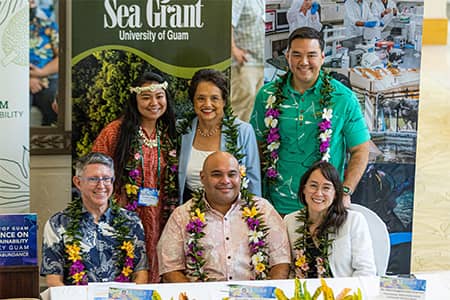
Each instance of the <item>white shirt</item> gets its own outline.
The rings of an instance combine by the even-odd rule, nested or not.
[[[345,277],[372,276],[376,276],[376,268],[373,250],[371,237],[367,222],[363,215],[359,212],[348,210],[348,214],[346,220],[339,230],[337,234],[330,234],[329,238],[334,239],[329,250],[329,261],[331,271],[334,277]],[[291,247],[292,264],[294,264],[295,256],[294,245],[300,234],[296,232],[300,224],[296,221],[297,211],[285,216],[284,220],[287,228],[289,240]]]
[[[381,30],[377,27],[373,28],[366,28],[363,26],[357,26],[354,24],[358,21],[362,21],[364,22],[371,21],[378,21],[379,19],[373,15],[367,2],[367,0],[363,0],[362,3],[359,3],[355,0],[347,0],[344,5],[345,8],[344,25],[348,30],[350,35],[358,36],[362,36],[366,39],[379,38]]]
[[[392,20],[394,16],[393,14],[393,10],[398,8],[393,0],[388,0],[386,8],[385,7],[381,0],[373,0],[371,7],[371,10],[374,16],[375,16],[381,21],[384,23],[384,26],[387,26]],[[391,13],[387,14],[382,17],[381,18],[381,13],[386,9],[391,9]]]
[[[192,147],[191,156],[189,160],[187,165],[186,180],[186,184],[189,189],[193,191],[202,186],[200,178],[200,172],[202,169],[203,164],[207,156],[208,156],[215,151],[204,151],[198,150]]]
[[[287,13],[287,18],[289,25],[289,31],[290,33],[296,29],[300,27],[305,27],[303,26],[311,27],[319,31],[322,29],[322,24],[320,23],[320,19],[319,12],[314,13],[316,14],[311,14],[311,8],[307,10],[306,15],[299,11],[305,0],[293,0],[292,4]]]

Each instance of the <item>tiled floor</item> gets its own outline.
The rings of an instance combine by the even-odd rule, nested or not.
[[[424,46],[422,53],[421,80],[421,91],[419,111],[418,135],[414,213],[412,271],[443,270],[450,270],[450,220],[450,77],[450,42],[445,46]]]

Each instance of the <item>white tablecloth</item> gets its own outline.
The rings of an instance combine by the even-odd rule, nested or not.
[[[220,300],[228,295],[227,284],[237,284],[257,286],[275,286],[282,289],[288,297],[292,297],[294,289],[294,280],[269,280],[267,281],[243,281],[221,282],[195,283],[163,284],[154,284],[136,285],[130,286],[130,288],[149,289],[157,290],[163,299],[178,299],[179,293],[186,292],[190,300],[203,300],[205,299]],[[334,278],[326,279],[327,284],[333,289],[336,296],[343,288],[351,288],[353,293],[357,288],[361,288],[364,299],[373,300],[378,300],[383,299],[379,294],[379,277],[356,277],[352,278]],[[446,299],[450,293],[450,271],[444,272],[422,273],[416,274],[417,279],[427,279],[426,300],[437,300]],[[44,300],[88,300],[88,289],[90,289],[90,295],[94,289],[99,289],[98,285],[93,287],[85,286],[67,286],[50,288],[46,294],[42,295]],[[308,279],[307,284],[308,290],[313,293],[320,284],[319,279]],[[109,283],[113,285],[116,283]]]

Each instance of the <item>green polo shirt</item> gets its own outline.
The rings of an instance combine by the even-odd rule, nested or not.
[[[279,151],[278,171],[280,175],[276,184],[264,188],[264,195],[272,202],[279,213],[287,214],[299,209],[303,206],[299,201],[297,195],[301,177],[313,163],[321,159],[318,136],[318,123],[322,121],[320,104],[323,72],[321,72],[314,86],[307,90],[302,95],[291,86],[291,74],[289,75],[288,82],[283,88],[283,94],[287,97],[280,108],[281,114],[279,118],[279,131],[281,138],[281,143]],[[330,163],[334,165],[343,177],[347,149],[363,143],[371,138],[358,101],[352,91],[336,80],[332,80],[331,84],[334,88],[332,95],[331,104],[333,111],[332,121],[331,156]],[[261,143],[265,138],[263,133],[266,128],[264,122],[267,98],[275,92],[275,82],[271,82],[264,85],[258,92],[250,122],[254,128],[257,138]]]

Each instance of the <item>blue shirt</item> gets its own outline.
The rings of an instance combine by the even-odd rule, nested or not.
[[[42,68],[46,65],[56,57],[56,52],[59,46],[59,36],[57,24],[53,21],[49,19],[43,19],[38,17],[34,17],[30,22],[30,62],[40,68]]]
[[[80,226],[81,244],[81,256],[87,272],[88,282],[101,282],[114,281],[120,270],[117,264],[118,248],[118,244],[114,237],[115,231],[114,227],[112,226],[114,217],[110,208],[101,216],[97,224],[91,214],[83,207],[82,212],[82,218]],[[73,284],[71,279],[68,274],[68,270],[70,263],[65,252],[65,244],[69,241],[65,231],[71,220],[67,214],[67,210],[54,214],[47,222],[44,229],[43,240],[41,272],[41,276],[52,274],[59,275],[63,275],[64,284],[68,285]],[[130,229],[129,236],[133,237],[134,251],[135,256],[134,261],[134,272],[148,269],[148,263],[144,241],[144,232],[142,224],[138,216],[133,212],[121,209],[119,213],[129,220],[125,225]]]

